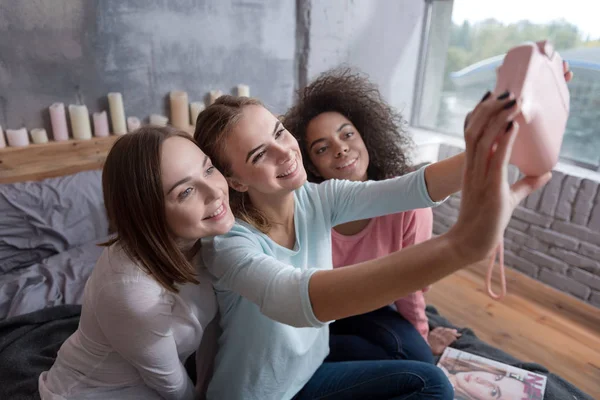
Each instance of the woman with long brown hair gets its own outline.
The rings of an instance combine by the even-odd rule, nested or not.
[[[61,347],[54,365],[39,377],[39,388],[42,399],[191,399],[202,396],[216,346],[215,336],[217,305],[209,277],[199,265],[196,257],[202,237],[226,233],[233,226],[233,217],[229,207],[227,182],[187,133],[170,128],[149,126],[121,137],[115,142],[105,162],[102,177],[104,200],[110,225],[114,231],[114,237],[108,241],[85,287],[80,323],[77,330]],[[197,351],[198,390],[184,367],[185,360]]]
[[[227,178],[231,189],[231,207],[238,220],[229,233],[202,241],[202,259],[214,278],[223,331],[207,397],[218,399],[338,399],[361,398],[386,399],[453,399],[453,391],[446,376],[433,364],[407,360],[324,362],[329,350],[328,322],[375,310],[490,255],[500,239],[514,209],[521,200],[548,181],[550,175],[524,178],[511,187],[507,182],[506,169],[518,127],[513,121],[520,111],[520,101],[509,94],[503,95],[487,93],[472,113],[465,131],[466,150],[464,171],[460,159],[438,162],[402,176],[379,181],[355,182],[347,180],[328,180],[320,184],[307,183],[299,144],[281,122],[255,99],[222,96],[198,116],[194,138]],[[331,229],[338,224],[409,210],[434,206],[463,187],[460,215],[457,223],[448,233],[377,259],[342,268],[332,269]]]

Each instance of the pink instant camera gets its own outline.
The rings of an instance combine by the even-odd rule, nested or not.
[[[538,176],[551,171],[558,161],[561,145],[569,114],[570,97],[563,70],[563,60],[548,40],[535,43],[526,43],[510,50],[505,56],[503,63],[497,70],[497,82],[494,92],[498,94],[509,91],[522,100],[522,112],[516,119],[520,128],[512,151],[511,164],[516,165],[524,175]]]
[[[535,43],[526,43],[512,49],[506,54],[502,64],[497,70],[497,83],[494,91],[497,95],[509,91],[522,100],[521,114],[516,118],[520,128],[513,147],[510,163],[516,166],[525,176],[539,176],[552,170],[558,161],[561,145],[569,114],[570,96],[565,79],[563,67],[563,60],[548,41],[542,41]],[[501,299],[506,293],[506,282],[503,261],[503,243],[499,243],[497,250],[500,271],[501,295],[494,293],[491,288],[492,274],[496,259],[491,260],[486,279],[486,290],[493,299]]]

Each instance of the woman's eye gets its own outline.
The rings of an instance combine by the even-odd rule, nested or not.
[[[215,168],[214,166],[211,166],[206,170],[205,175],[210,175],[214,172]]]
[[[324,146],[316,150],[316,154],[318,155],[324,153],[328,147]]]
[[[257,162],[264,156],[265,152],[264,150],[259,153],[253,158],[252,163],[255,164]]]
[[[284,130],[285,129],[282,129],[278,131],[275,135],[275,139],[277,139],[283,134]]]
[[[493,388],[495,389],[492,389],[490,393],[493,397],[497,396],[498,392],[497,393],[497,389]]]
[[[193,189],[192,187],[187,188],[187,189],[180,193],[178,197],[180,201],[183,200],[184,200],[192,193]]]
[[[348,138],[354,135],[354,132],[349,132],[345,133],[345,138]]]

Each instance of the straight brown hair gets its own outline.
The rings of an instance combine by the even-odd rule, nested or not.
[[[177,245],[176,240],[168,230],[165,209],[165,203],[161,178],[161,146],[166,139],[176,136],[190,140],[190,145],[198,146],[188,134],[170,127],[145,126],[118,138],[111,149],[104,164],[102,176],[103,195],[109,223],[116,235],[101,246],[109,246],[118,243],[130,258],[140,263],[142,268],[168,291],[178,292],[175,284],[198,283],[194,268]]]
[[[231,163],[226,156],[226,139],[240,118],[244,107],[250,105],[264,106],[258,99],[252,98],[223,95],[199,114],[196,123],[194,137],[196,142],[211,159],[215,167],[226,177],[232,177]],[[247,192],[239,192],[229,187],[230,206],[234,216],[252,225],[265,234],[270,230],[271,224],[262,212],[253,206]]]

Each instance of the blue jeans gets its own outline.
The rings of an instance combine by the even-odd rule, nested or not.
[[[339,320],[330,325],[330,354],[325,361],[392,360],[411,360],[434,363],[434,358],[429,346],[413,325],[389,306],[368,313]]]
[[[454,391],[449,381],[440,368],[435,365],[416,361],[396,360],[385,360],[381,361],[365,361],[327,362],[323,363],[304,387],[293,399],[298,400],[313,400],[317,399],[336,400],[356,399],[387,400],[452,400],[454,396]]]

